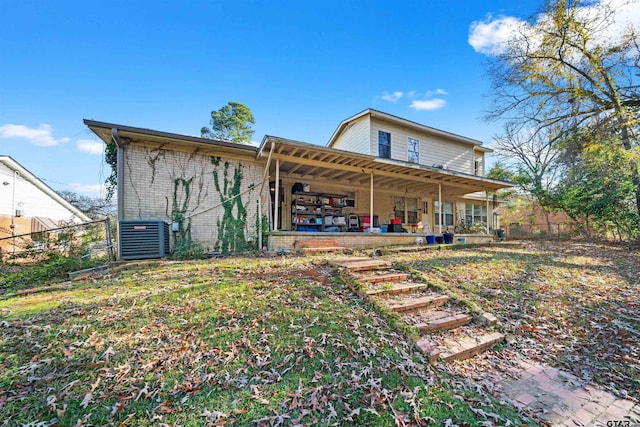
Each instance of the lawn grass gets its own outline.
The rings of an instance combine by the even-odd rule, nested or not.
[[[399,425],[478,425],[499,424],[532,425],[509,407],[504,406],[459,378],[448,377],[426,363],[413,346],[363,299],[353,294],[319,257],[294,257],[269,259],[239,258],[182,262],[159,262],[116,270],[111,276],[52,287],[50,291],[5,295],[0,300],[0,417],[7,425],[58,426],[120,425],[124,426],[331,425],[390,426]]]
[[[574,374],[586,382],[593,381],[621,396],[640,397],[640,252],[621,247],[573,242],[534,242],[515,244],[469,247],[456,250],[400,252],[389,255],[389,259],[415,273],[431,284],[448,292],[480,311],[488,311],[497,315],[506,330],[514,339],[514,345],[519,352],[540,362],[548,363]]]

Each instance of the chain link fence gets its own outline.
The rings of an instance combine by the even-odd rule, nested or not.
[[[113,242],[112,228],[108,217],[107,219],[78,224],[72,224],[42,231],[20,234],[0,239],[0,262],[4,265],[10,264],[21,265],[36,263],[53,255],[78,258],[88,265],[115,260],[115,250]]]

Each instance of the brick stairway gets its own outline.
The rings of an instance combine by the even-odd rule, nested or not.
[[[366,294],[391,311],[397,312],[404,322],[415,327],[420,332],[420,338],[416,344],[419,349],[425,353],[431,362],[443,361],[462,360],[483,352],[504,340],[504,336],[497,332],[491,331],[490,327],[496,324],[496,318],[488,312],[476,318],[463,307],[450,301],[448,296],[429,289],[428,284],[412,282],[407,273],[394,271],[390,263],[383,260],[359,257],[337,259],[331,262],[333,266],[344,268],[362,284]]]

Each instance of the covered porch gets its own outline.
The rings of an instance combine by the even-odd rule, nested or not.
[[[293,247],[295,241],[300,239],[309,240],[325,239],[338,241],[344,247],[359,248],[417,243],[416,238],[440,235],[446,231],[456,232],[454,243],[463,238],[466,243],[486,242],[492,240],[493,229],[500,227],[495,211],[498,206],[490,194],[501,188],[511,187],[510,183],[462,173],[434,166],[428,166],[339,150],[281,138],[266,136],[257,156],[266,159],[265,173],[270,181],[270,206],[268,211],[270,226],[268,246],[270,250]],[[468,218],[485,220],[471,233],[461,233],[458,224],[466,222]]]

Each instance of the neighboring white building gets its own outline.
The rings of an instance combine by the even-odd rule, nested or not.
[[[35,232],[40,232],[55,228],[64,223],[79,223],[92,221],[88,216],[65,200],[52,189],[9,156],[0,156],[0,239]],[[11,244],[12,238],[7,240],[0,240],[0,249]]]

